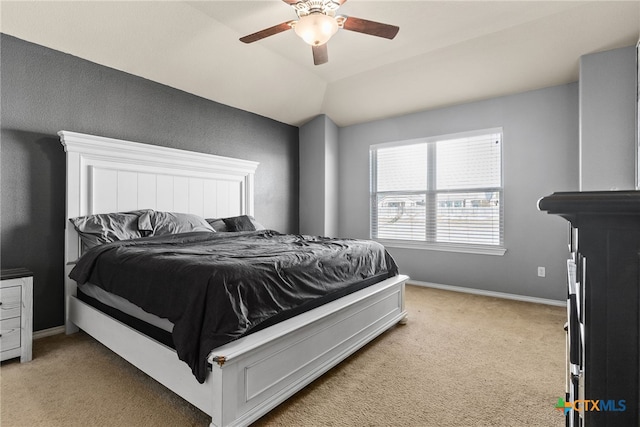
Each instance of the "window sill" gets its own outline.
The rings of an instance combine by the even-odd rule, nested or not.
[[[423,242],[417,242],[377,239],[375,240],[386,247],[393,248],[410,249],[429,250],[447,252],[465,253],[498,256],[503,256],[506,252],[507,248],[496,246],[468,245],[446,244],[441,243],[437,244],[431,244]]]

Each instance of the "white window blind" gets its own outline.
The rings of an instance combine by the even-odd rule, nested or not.
[[[492,129],[481,131],[403,143],[375,145],[370,148],[371,166],[371,235],[373,239],[432,245],[474,247],[503,247],[503,237],[502,129]]]

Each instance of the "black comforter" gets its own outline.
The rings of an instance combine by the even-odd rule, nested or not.
[[[380,244],[370,241],[338,239],[282,234],[269,230],[255,232],[223,233],[196,232],[116,242],[95,247],[83,254],[69,276],[80,284],[90,282],[124,298],[153,314],[169,319],[174,325],[172,336],[179,358],[188,364],[199,382],[203,383],[206,373],[206,359],[211,350],[272,323],[274,319],[286,318],[287,313],[293,315],[332,296],[338,297],[398,273],[396,264]]]

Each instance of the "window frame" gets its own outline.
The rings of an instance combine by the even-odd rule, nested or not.
[[[388,247],[431,250],[502,256],[506,253],[505,240],[505,219],[504,198],[505,194],[504,171],[504,133],[502,127],[497,127],[428,137],[369,145],[369,183],[370,187],[369,216],[369,234],[370,238]],[[430,221],[429,210],[433,214],[437,208],[436,199],[438,194],[450,194],[483,191],[498,192],[500,201],[499,208],[499,245],[487,244],[436,242],[434,236],[437,221]],[[485,135],[490,134],[500,134],[500,187],[472,188],[461,188],[442,190],[436,190],[437,158],[433,154],[436,148],[436,143],[463,138]],[[377,149],[405,146],[428,143],[428,168],[427,172],[428,176],[426,190],[404,191],[400,190],[382,191],[377,191]],[[404,196],[411,194],[425,195],[425,199],[427,212],[425,216],[427,223],[425,233],[425,240],[409,240],[382,238],[374,237],[374,222],[377,218],[377,199],[380,194],[386,194],[393,195],[393,193]],[[429,233],[432,240],[428,240]]]

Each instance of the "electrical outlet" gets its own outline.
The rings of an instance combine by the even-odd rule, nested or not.
[[[539,266],[537,269],[538,278],[539,277],[545,277],[546,275],[546,271],[545,267]]]

